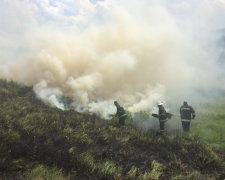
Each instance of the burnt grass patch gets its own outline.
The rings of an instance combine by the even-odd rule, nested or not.
[[[23,86],[13,82],[8,82],[1,79],[0,87],[0,178],[17,179],[26,179],[26,173],[38,165],[43,165],[49,167],[55,167],[63,172],[66,179],[82,179],[86,180],[91,179],[105,180],[122,179],[120,180],[133,179],[147,180],[150,179],[225,179],[224,150],[212,148],[199,137],[186,134],[182,134],[172,137],[166,133],[160,133],[157,131],[141,131],[131,124],[123,126],[119,126],[116,119],[110,121],[104,120],[95,115],[80,113],[73,110],[62,111],[39,100],[35,95],[31,87]]]

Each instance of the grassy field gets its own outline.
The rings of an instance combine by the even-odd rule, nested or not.
[[[203,139],[207,141],[211,145],[215,147],[219,147],[225,149],[225,101],[223,102],[222,103],[221,100],[216,102],[212,102],[211,104],[207,104],[199,106],[199,111],[196,120],[192,120],[192,125],[193,133],[200,136]]]
[[[219,122],[223,122],[222,117],[222,105],[219,112],[215,114],[212,107],[208,107],[211,111],[203,110],[211,115],[206,116],[204,112],[198,111],[198,118],[193,123],[191,134],[183,134],[180,130],[180,123],[179,118],[171,120],[168,124],[170,131],[167,133],[160,133],[155,129],[159,128],[156,120],[151,118],[145,113],[141,113],[142,123],[136,121],[125,126],[119,126],[116,118],[110,121],[104,120],[97,116],[78,112],[71,110],[63,111],[54,107],[52,107],[37,99],[31,87],[22,86],[16,83],[0,80],[0,179],[7,180],[107,180],[176,180],[223,180],[225,177],[225,152],[222,148],[219,130],[223,124],[220,126],[216,126]],[[210,123],[214,124],[214,129],[212,128]],[[210,120],[216,116],[216,120]],[[150,122],[154,121],[154,127]],[[211,130],[212,137],[209,132],[206,131]]]

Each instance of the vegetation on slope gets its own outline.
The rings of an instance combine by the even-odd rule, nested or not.
[[[206,142],[202,141],[199,137],[190,135],[178,135],[173,138],[165,134],[161,134],[156,131],[141,131],[130,125],[119,127],[116,120],[108,121],[101,119],[97,115],[84,114],[76,112],[72,110],[63,111],[48,105],[37,99],[31,88],[14,83],[0,80],[0,179],[24,179],[30,180],[34,179],[59,180],[71,179],[86,180],[114,180],[129,180],[186,179],[225,179],[224,152],[216,153]]]

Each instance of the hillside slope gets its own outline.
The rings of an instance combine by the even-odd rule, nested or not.
[[[115,120],[109,121],[101,119],[97,116],[93,115],[79,113],[72,110],[63,111],[48,105],[37,99],[31,87],[23,86],[13,82],[8,82],[0,79],[0,179],[42,179],[55,180],[60,179],[95,180],[108,180],[115,179],[126,180],[172,179],[225,179],[224,152],[221,150],[213,150],[207,143],[202,141],[199,137],[188,135],[181,135],[173,137],[153,131],[142,132],[131,125],[120,127]]]

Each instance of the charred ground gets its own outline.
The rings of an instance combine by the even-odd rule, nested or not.
[[[138,179],[142,180],[157,179],[225,179],[225,153],[224,149],[217,149],[213,148],[199,137],[195,135],[179,135],[172,137],[166,134],[160,134],[156,131],[140,131],[132,125],[133,124],[119,127],[116,120],[108,121],[102,119],[95,115],[84,114],[71,110],[63,111],[48,105],[37,99],[31,87],[27,87],[13,82],[8,82],[0,79],[0,179],[50,179],[59,180],[69,179],[88,180]]]

